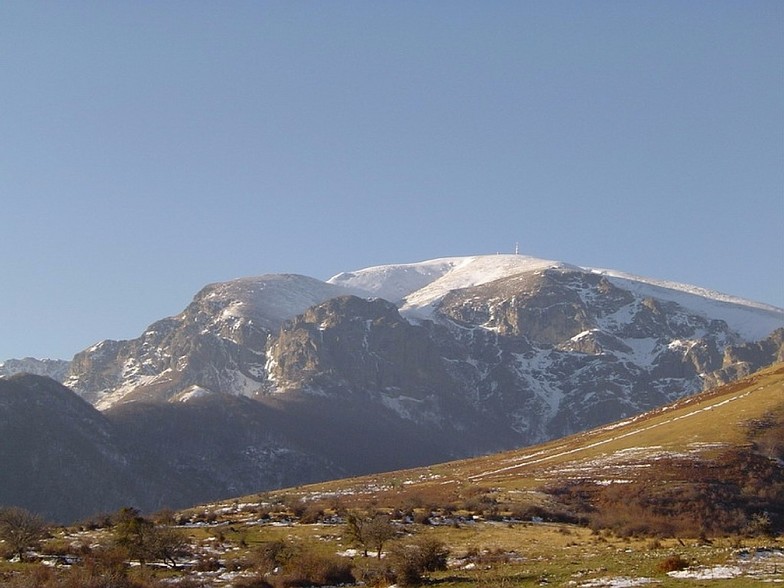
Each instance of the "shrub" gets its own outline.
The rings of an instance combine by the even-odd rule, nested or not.
[[[251,557],[255,568],[262,573],[270,573],[277,568],[283,565],[292,557],[294,553],[291,545],[281,540],[277,540],[263,543],[253,550]]]
[[[212,572],[220,570],[222,567],[222,565],[218,559],[212,556],[200,556],[197,560],[195,565],[193,569],[198,572]]]
[[[324,514],[324,510],[315,505],[310,504],[303,511],[299,518],[299,522],[303,524],[312,524],[317,523],[323,520]]]
[[[56,580],[53,571],[50,569],[38,566],[28,571],[14,575],[9,581],[2,584],[5,588],[42,588],[51,586],[54,588]]]
[[[157,524],[164,525],[172,525],[176,523],[175,517],[176,513],[172,509],[168,508],[164,508],[155,513],[151,515],[152,520]]]
[[[419,552],[419,563],[424,571],[433,571],[446,570],[449,551],[444,543],[432,537],[422,537],[417,539],[415,544]]]
[[[337,556],[324,555],[311,552],[305,552],[298,558],[294,562],[298,569],[298,573],[303,576],[304,580],[314,585],[330,585],[354,582],[351,562]]]
[[[415,524],[426,525],[430,525],[431,523],[430,516],[430,512],[424,511],[414,511],[413,521]]]
[[[319,553],[314,548],[280,540],[264,542],[254,550],[251,557],[255,568],[260,574],[270,574],[277,572],[273,579],[267,578],[277,586],[284,587],[309,586],[318,586],[354,583],[354,577],[351,562],[336,555]]]
[[[657,566],[660,571],[667,573],[667,572],[684,570],[689,567],[689,563],[679,555],[672,555],[661,561]]]
[[[58,556],[63,556],[73,554],[75,554],[75,549],[72,547],[70,542],[64,539],[59,538],[57,539],[50,539],[41,544],[40,552],[45,555]]]
[[[126,549],[116,548],[95,549],[85,556],[81,564],[73,567],[63,583],[64,588],[130,588],[136,585],[129,579],[126,561],[128,555]]]
[[[273,588],[273,585],[261,578],[241,578],[234,581],[233,586],[236,588]]]
[[[367,586],[380,587],[386,587],[395,582],[395,576],[388,561],[374,559],[359,559],[355,565],[353,573],[356,580],[361,583]]]
[[[753,536],[762,536],[771,537],[775,535],[773,528],[771,517],[767,512],[753,514],[749,521],[745,530],[748,535]]]
[[[571,482],[546,489],[558,502],[581,519],[587,519],[592,529],[609,529],[622,536],[646,535],[661,536],[711,536],[742,533],[761,535],[780,533],[784,526],[784,468],[778,463],[743,448],[729,451],[710,460],[663,459],[655,463],[637,479],[625,484],[600,485],[590,481]]]
[[[354,583],[354,577],[351,562],[336,555],[321,554],[311,549],[304,548],[300,550],[288,560],[284,567],[278,583],[284,587],[307,586],[327,586],[341,584]]]
[[[402,541],[393,545],[389,553],[389,559],[391,567],[395,575],[396,582],[401,586],[413,586],[422,583],[424,572],[441,570],[445,570],[449,551],[443,543],[433,538],[427,537],[421,537],[410,541]]]

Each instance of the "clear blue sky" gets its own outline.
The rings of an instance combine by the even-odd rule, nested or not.
[[[513,251],[516,241],[525,254],[689,283],[784,307],[784,3],[777,1],[604,2],[516,1],[168,1],[106,1],[38,2],[6,0],[0,3],[0,166],[2,285],[0,289],[0,359],[29,356],[67,358],[102,338],[135,338],[151,321],[180,312],[204,284],[244,276],[286,271],[326,279],[337,272],[386,263],[419,261],[437,257]]]

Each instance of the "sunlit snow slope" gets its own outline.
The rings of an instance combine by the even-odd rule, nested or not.
[[[375,296],[401,304],[401,313],[409,318],[428,318],[437,304],[449,291],[481,285],[519,274],[555,268],[569,269],[603,275],[617,285],[642,297],[648,297],[675,302],[684,308],[710,318],[725,321],[731,329],[748,340],[758,340],[784,324],[784,309],[727,295],[695,286],[648,278],[614,270],[576,266],[562,262],[519,255],[499,254],[476,256],[443,258],[414,263],[377,266],[339,274],[329,279],[329,283],[368,292]]]

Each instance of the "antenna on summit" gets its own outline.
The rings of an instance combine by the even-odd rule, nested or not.
[[[515,245],[515,255],[519,255],[519,242],[516,242]]]

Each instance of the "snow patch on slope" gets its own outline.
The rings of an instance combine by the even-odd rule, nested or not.
[[[305,276],[293,274],[269,274],[257,277],[243,278],[207,286],[197,297],[209,302],[213,300],[217,303],[225,305],[216,320],[225,322],[237,319],[251,319],[266,329],[277,329],[284,321],[294,317],[312,306],[338,296],[352,294],[367,297],[367,293],[355,287],[343,287]]]
[[[401,314],[422,319],[429,314],[435,304],[450,291],[484,284],[516,274],[551,268],[578,268],[561,262],[520,255],[499,255],[442,258],[415,263],[378,266],[340,274],[329,279],[328,283],[362,290],[395,303],[402,303]]]
[[[49,377],[61,382],[65,379],[70,366],[70,362],[64,360],[48,359],[39,359],[27,357],[22,359],[9,359],[0,363],[0,378],[9,377],[21,373],[27,373]]]
[[[173,402],[187,402],[197,398],[205,397],[214,393],[212,391],[194,384],[172,399]]]
[[[655,298],[676,303],[685,308],[707,318],[722,320],[734,331],[748,341],[755,341],[766,337],[774,330],[784,325],[784,309],[728,295],[694,286],[667,281],[647,278],[613,270],[590,268],[584,268],[588,271],[604,275],[615,285],[639,296]]]
[[[399,304],[401,314],[410,319],[430,318],[439,301],[452,290],[477,286],[518,274],[558,268],[604,275],[615,285],[634,294],[640,299],[650,297],[676,303],[688,310],[707,318],[722,320],[734,331],[749,342],[765,338],[774,330],[784,325],[784,309],[720,293],[695,286],[663,280],[652,279],[615,270],[576,266],[562,262],[514,254],[449,257],[414,263],[377,266],[339,274],[329,279],[326,283],[342,286],[360,295],[364,292]],[[607,317],[608,321],[625,322],[632,308],[623,308],[619,316]]]
[[[439,259],[416,263],[376,266],[350,272],[343,272],[328,279],[327,283],[354,289],[360,289],[374,296],[396,303],[400,302],[409,294],[421,289],[449,272],[464,259],[456,257]]]

